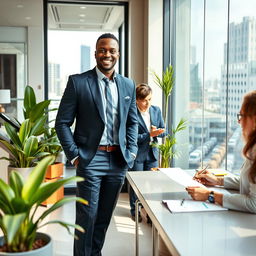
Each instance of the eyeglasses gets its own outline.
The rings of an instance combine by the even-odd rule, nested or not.
[[[238,122],[241,121],[242,117],[246,116],[246,115],[238,113],[237,114],[237,120]]]

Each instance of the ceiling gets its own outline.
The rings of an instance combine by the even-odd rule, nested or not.
[[[124,18],[123,6],[109,5],[76,4],[52,3],[48,5],[48,28],[51,29],[65,30],[102,31],[116,31],[123,22]],[[42,0],[0,0],[0,26],[42,26],[43,22],[43,7]]]

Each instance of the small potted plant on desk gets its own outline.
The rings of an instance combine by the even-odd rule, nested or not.
[[[12,171],[10,175],[10,185],[7,184],[0,178],[0,209],[1,213],[0,220],[0,228],[4,234],[0,239],[0,256],[12,255],[23,256],[52,256],[52,242],[50,236],[43,233],[39,233],[38,229],[48,224],[56,223],[62,225],[70,234],[70,227],[78,229],[82,232],[84,231],[80,226],[59,220],[52,220],[45,223],[45,218],[51,213],[65,204],[72,201],[76,201],[85,204],[89,203],[85,200],[77,197],[70,197],[64,198],[58,201],[42,213],[39,212],[39,208],[42,202],[45,200],[61,186],[69,182],[74,181],[78,182],[83,180],[83,178],[77,177],[72,177],[55,181],[51,183],[44,183],[44,179],[47,167],[50,164],[54,161],[54,156],[47,156],[38,163],[31,172],[25,182],[23,178],[18,172]]]
[[[163,139],[162,145],[155,142],[152,143],[152,146],[156,147],[160,150],[159,151],[161,157],[160,162],[160,167],[162,168],[166,168],[171,167],[171,162],[173,158],[174,157],[178,155],[178,151],[175,148],[176,143],[177,145],[176,134],[179,132],[187,128],[187,121],[184,119],[182,117],[178,124],[175,128],[171,128],[171,130]],[[175,82],[174,75],[174,71],[172,66],[171,65],[166,68],[166,71],[162,73],[162,78],[160,78],[154,71],[153,73],[155,81],[156,84],[162,89],[164,96],[164,118],[165,128],[169,127],[168,113],[168,109],[169,97],[170,96]]]

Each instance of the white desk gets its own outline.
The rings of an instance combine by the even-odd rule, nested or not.
[[[229,256],[244,255],[242,256],[256,255],[256,215],[252,214],[233,211],[209,212],[183,213],[172,214],[161,202],[164,199],[176,199],[189,198],[183,187],[178,184],[159,171],[153,171],[149,172],[127,172],[127,178],[129,182],[152,221],[153,235],[154,235],[152,243],[153,249],[153,255],[157,255],[158,247],[156,236],[160,235],[167,247],[173,255],[192,256]]]

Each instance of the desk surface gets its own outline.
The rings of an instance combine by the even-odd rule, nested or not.
[[[252,255],[256,255],[256,215],[252,214],[233,211],[181,213],[171,213],[161,202],[165,199],[176,199],[189,198],[183,187],[172,180],[160,171],[150,172],[128,172],[127,178],[151,219],[158,232],[173,255],[195,256],[226,256],[230,255],[234,256],[239,255],[247,256]]]

